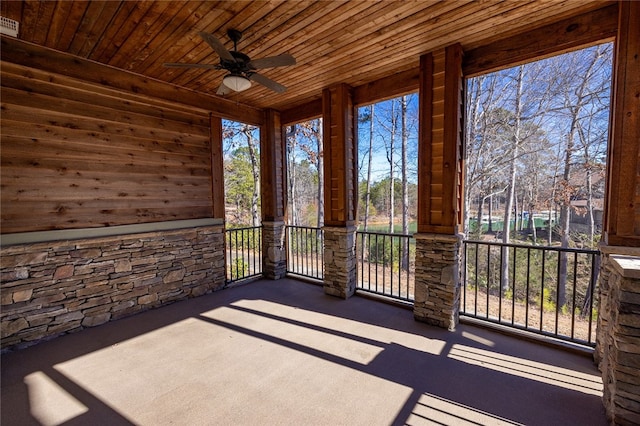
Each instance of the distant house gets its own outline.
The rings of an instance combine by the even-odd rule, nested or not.
[[[571,200],[571,210],[570,227],[572,231],[588,233],[590,222],[587,200]],[[596,231],[601,230],[603,221],[603,213],[604,199],[600,198],[592,199],[594,222]]]

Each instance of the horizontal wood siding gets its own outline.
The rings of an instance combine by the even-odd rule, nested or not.
[[[418,196],[418,232],[453,234],[459,230],[462,218],[463,163],[461,157],[462,96],[462,50],[460,44],[455,45],[421,56],[420,89],[420,138],[418,158],[418,177],[420,190]]]
[[[2,61],[1,78],[1,184],[1,217],[2,233],[10,233],[57,229],[96,227],[184,219],[204,218],[212,216],[212,166],[209,114],[201,110],[192,111],[186,106],[113,89],[55,73]]]
[[[277,111],[271,110],[266,110],[266,124],[260,134],[261,136],[260,164],[262,219],[268,221],[283,221],[285,216],[286,192],[286,155],[282,133],[282,128],[280,115]]]
[[[357,200],[357,150],[353,126],[354,108],[352,97],[352,89],[347,85],[338,85],[324,90],[323,97],[324,154],[325,192],[325,225],[332,226],[349,226],[354,224],[356,220]]]
[[[605,243],[614,246],[640,246],[640,38],[640,4],[633,2],[620,2],[619,29],[616,47],[614,98],[611,116],[611,131],[608,160],[608,195],[605,224]]]

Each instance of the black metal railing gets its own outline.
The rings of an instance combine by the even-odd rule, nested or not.
[[[324,258],[323,233],[322,228],[302,226],[287,226],[287,272],[291,274],[317,279],[323,279]]]
[[[413,302],[414,298],[415,241],[411,235],[374,232],[357,232],[356,249],[358,264],[358,277],[357,290],[378,294],[405,301]]]
[[[597,293],[596,288],[600,257],[598,251],[555,247],[545,247],[478,241],[464,241],[465,263],[460,314],[588,346],[595,346],[595,335],[597,312],[594,297]]]
[[[234,228],[225,230],[226,238],[226,279],[227,283],[234,282],[243,279],[257,276],[262,274],[262,226]]]

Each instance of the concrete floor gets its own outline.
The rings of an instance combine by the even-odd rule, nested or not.
[[[601,401],[602,384],[598,372],[589,358],[464,324],[452,333],[413,321],[412,311],[359,297],[343,300],[324,295],[321,287],[287,279],[276,281],[258,281],[161,308],[4,355],[1,359],[1,425],[107,425],[128,424],[151,425],[274,425],[331,425],[452,424],[607,425]]]

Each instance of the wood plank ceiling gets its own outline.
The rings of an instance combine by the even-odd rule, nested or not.
[[[230,49],[234,46],[225,34],[228,28],[244,31],[237,49],[253,58],[289,53],[298,60],[295,66],[267,69],[262,74],[288,87],[286,93],[278,94],[255,83],[246,91],[225,96],[235,101],[261,108],[289,109],[319,98],[324,88],[341,82],[357,86],[417,67],[420,54],[457,42],[467,50],[581,13],[608,6],[610,2],[584,0],[504,1],[291,1],[0,1],[1,15],[20,22],[20,39],[194,90],[214,95],[225,73],[218,70],[165,68],[162,64],[166,62],[219,63],[219,58],[197,34],[201,30],[214,34]]]

